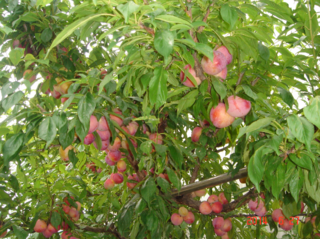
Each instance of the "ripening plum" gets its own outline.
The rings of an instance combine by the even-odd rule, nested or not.
[[[201,213],[205,215],[209,215],[208,214],[212,213],[212,209],[210,204],[207,202],[202,202],[199,207],[200,214]]]
[[[284,215],[281,209],[275,209],[272,213],[272,218],[274,222],[279,222],[279,218],[282,217],[284,217]]]
[[[95,136],[91,133],[89,134],[87,134],[87,135],[84,139],[83,143],[87,145],[89,145],[94,142],[95,138]]]
[[[221,192],[218,197],[219,202],[223,203],[221,204],[223,205],[228,204],[228,201],[225,196],[223,192]]]
[[[223,235],[222,234],[221,239],[229,239],[229,237],[227,233]]]
[[[138,183],[134,183],[128,182],[126,184],[129,189],[133,189],[136,185]],[[128,180],[132,180],[137,181],[133,175],[129,175],[128,178]]]
[[[61,96],[61,94],[57,91],[54,89],[52,92],[50,89],[50,92],[53,98],[54,97],[55,99],[59,99]]]
[[[223,207],[221,202],[213,202],[215,203],[211,204],[212,211],[215,213],[220,213],[222,211]]]
[[[216,229],[216,227],[214,230],[217,235],[218,236],[222,236],[226,234],[228,234],[220,229]]]
[[[123,175],[122,175],[119,173],[112,173],[110,177],[110,179],[114,181],[115,184],[119,184],[123,182]]]
[[[171,218],[171,222],[175,225],[180,225],[183,221],[183,216],[182,218],[179,214],[175,213],[173,214],[172,214]]]
[[[320,233],[317,233],[315,234],[316,238],[320,237]]]
[[[108,154],[108,158],[113,161],[116,162],[118,162],[121,158],[121,153],[118,149],[117,151],[109,151]]]
[[[195,191],[195,195],[198,197],[201,197],[206,195],[206,189],[201,189],[197,191]]]
[[[71,207],[69,212],[68,215],[72,218],[76,218],[77,217],[79,213],[76,208],[72,207]]]
[[[180,207],[179,210],[179,214],[183,217],[187,216],[188,212],[188,210],[184,207]]]
[[[221,72],[215,75],[216,77],[220,78],[220,80],[222,83],[224,79],[225,80],[227,76],[227,67],[225,67]]]
[[[192,132],[191,138],[192,142],[198,142],[202,133],[202,128],[200,127],[195,127]]]
[[[100,137],[102,141],[108,141],[110,138],[110,131],[106,130],[107,131],[102,131],[96,130],[96,131]]]
[[[124,172],[126,169],[126,162],[122,160],[119,160],[117,163],[117,168],[119,172]]]
[[[303,202],[301,200],[301,208],[300,213],[302,213],[304,209],[304,207],[305,207]]]
[[[227,63],[227,65],[231,63],[232,62],[232,58],[233,58],[229,51],[225,46],[222,46],[220,47],[216,50],[220,52],[225,56]]]
[[[130,134],[129,129],[125,126],[121,126],[122,129],[128,134]]]
[[[145,134],[149,135],[150,133],[148,128],[145,123],[144,125],[143,123],[142,128],[143,134]]]
[[[186,79],[184,82],[185,76],[185,75],[184,71],[181,71],[180,74],[180,79],[185,86],[190,87],[195,87],[194,83],[189,79],[191,78],[186,77]],[[196,76],[196,72],[195,71],[191,66],[190,64],[189,64],[185,66],[184,69],[189,71],[189,72],[195,79],[197,83],[198,86],[199,84],[200,86],[201,82],[200,78]]]
[[[48,227],[43,233],[42,231],[43,236],[47,238],[51,237],[53,233],[51,233],[48,229]]]
[[[71,145],[69,146],[64,149],[63,148],[61,145],[59,149],[59,154],[62,160],[64,161],[68,161],[69,159],[68,152],[73,148]]]
[[[207,200],[210,204],[211,204],[218,201],[219,200],[217,195],[210,195]]]
[[[256,210],[257,206],[258,206],[258,202],[257,199],[253,201],[252,199],[251,199],[248,204],[249,209],[253,211]]]
[[[219,103],[215,108],[213,107],[210,112],[210,119],[214,126],[218,128],[223,128],[227,127],[231,125],[235,119],[235,118],[226,112],[226,108],[224,103]]]
[[[193,223],[195,219],[194,215],[190,210],[187,215],[183,217],[183,220],[188,224],[192,224]]]
[[[120,148],[121,144],[121,141],[119,137],[116,137],[114,141],[114,143],[112,146],[111,143],[109,144],[108,149],[110,151],[116,151]]]
[[[123,122],[123,120],[119,117],[115,115],[111,114],[110,113],[110,118],[112,121],[120,126],[122,126]],[[114,109],[113,112],[119,115],[122,115],[122,112],[118,109]]]
[[[230,219],[229,218],[225,220],[224,221],[224,222],[221,228],[219,228],[223,231],[227,232],[231,230],[232,228],[232,224]]]
[[[293,227],[293,223],[291,223],[288,219],[284,218],[283,223],[284,224],[279,224],[282,229],[286,231],[288,231],[292,229]]]
[[[99,121],[97,131],[99,130],[100,131],[109,131],[109,127],[106,119],[104,116],[102,116]]]
[[[57,233],[58,231],[58,229],[54,227],[51,223],[49,223],[47,229],[51,234]]]
[[[70,209],[71,208],[67,205],[64,205],[63,203],[62,207],[63,211],[67,214],[69,213]]]
[[[261,217],[266,215],[267,211],[265,206],[263,206],[261,210],[256,210],[254,211],[256,215]]]
[[[90,125],[88,134],[90,134],[94,132],[96,129],[97,131],[98,125],[99,127],[99,122],[98,122],[96,117],[93,115],[91,115],[90,118]]]
[[[127,127],[128,131],[129,129],[129,134],[133,136],[134,135],[135,135],[139,127],[139,124],[137,122],[133,121],[134,122],[130,122]]]
[[[227,63],[227,61],[224,55],[224,54],[219,51],[215,51],[213,52],[214,58],[212,62],[208,57],[204,56],[201,61],[201,65],[203,69],[207,74],[211,75],[215,75],[219,73],[226,67]]]
[[[154,143],[159,144],[163,144],[163,139],[161,134],[155,133],[153,133],[149,135],[149,139],[153,141]]]
[[[13,49],[19,46],[20,45],[20,41],[16,39],[16,40],[13,41],[12,45]]]
[[[61,103],[65,103],[69,98],[67,97],[63,97],[59,100],[61,100]]]
[[[115,182],[111,179],[110,178],[106,180],[104,184],[104,188],[106,189],[110,189],[114,187],[115,186]]]
[[[40,219],[38,219],[34,227],[34,231],[37,232],[39,232],[40,233],[45,231],[47,227],[47,223],[44,221]]]
[[[61,239],[70,239],[71,235],[72,236],[71,232],[66,231],[63,231],[62,235],[61,233]]]
[[[241,98],[237,96],[235,98],[233,95],[229,97],[228,98],[229,110],[228,108],[227,113],[233,117],[243,117],[246,115],[247,115],[251,108],[251,102],[247,100]]]
[[[33,75],[33,71],[30,69],[26,69],[28,70],[25,70],[23,74],[23,78],[30,81],[31,84],[35,79],[36,81],[36,75]]]
[[[224,222],[225,220],[221,217],[217,217],[213,219],[212,224],[215,229],[219,229],[222,228],[223,224],[224,226]]]
[[[239,179],[240,183],[245,184],[246,184],[247,177],[243,177],[245,178],[241,178]]]
[[[172,182],[170,181],[168,175],[166,174],[161,173],[157,176],[160,177],[166,180],[170,183]]]
[[[73,82],[72,81],[68,81],[66,82],[65,82],[59,85],[59,92],[62,94],[67,94],[68,92],[68,90],[70,86]]]
[[[105,162],[110,166],[113,166],[117,163],[113,161],[108,157],[108,154],[105,158]]]
[[[108,148],[109,144],[109,140],[105,140],[107,141],[101,141],[101,149],[100,150],[106,150]],[[98,146],[97,145],[95,141],[94,140],[93,144],[95,147],[95,148],[99,150]]]

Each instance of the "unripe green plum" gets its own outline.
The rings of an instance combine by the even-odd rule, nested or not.
[[[219,51],[215,51],[213,52],[214,58],[212,62],[208,57],[205,56],[202,58],[201,65],[203,69],[207,74],[211,75],[215,75],[219,73],[226,67],[227,63],[227,61],[224,55]]]
[[[227,113],[233,117],[243,117],[247,115],[251,108],[251,102],[241,98],[237,96],[236,97],[232,96],[231,95],[228,99],[229,108],[227,111]]]
[[[175,225],[180,225],[183,221],[183,216],[182,218],[179,214],[175,213],[173,214],[172,214],[171,218],[171,222]]]
[[[192,132],[191,138],[192,142],[198,142],[202,133],[202,128],[200,127],[195,127]]]
[[[193,223],[195,219],[194,215],[190,210],[187,215],[183,217],[183,220],[188,224],[192,224]]]
[[[201,213],[205,215],[209,215],[208,214],[212,213],[212,209],[210,204],[207,202],[202,202],[199,207],[200,214]]]
[[[210,112],[210,119],[214,126],[218,128],[223,128],[227,127],[231,125],[235,119],[235,118],[228,114],[224,103],[219,103],[215,108],[213,107]]]
[[[195,87],[194,83],[189,79],[191,78],[186,77],[186,79],[184,82],[185,76],[185,75],[184,71],[181,71],[180,74],[180,79],[185,86],[190,87]],[[200,85],[201,83],[201,81],[199,77],[198,78],[195,71],[190,64],[189,64],[185,66],[184,69],[189,71],[189,72],[195,79],[197,83],[197,85]]]

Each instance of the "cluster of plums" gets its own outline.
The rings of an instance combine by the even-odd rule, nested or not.
[[[67,223],[63,222],[62,223],[62,227],[59,225],[56,229],[51,223],[47,224],[44,220],[38,219],[34,227],[34,231],[40,233],[42,233],[44,237],[48,238],[52,236],[53,234],[58,232],[60,229],[64,230],[64,231],[61,236],[62,239],[77,239],[76,237],[72,237],[71,233],[67,231],[69,227]],[[74,202],[77,204],[77,208],[70,206],[70,202],[69,202],[67,197],[63,199],[65,204],[62,204],[62,210],[70,217],[72,221],[78,221],[78,220],[80,216],[81,203],[77,201],[78,202]],[[69,198],[74,199],[72,196]]]
[[[222,217],[217,217],[213,219],[212,224],[214,228],[214,230],[217,235],[217,236],[221,236],[222,239],[229,239],[227,232],[228,232],[232,229],[232,225],[231,220],[230,218],[225,219]]]
[[[179,213],[176,213],[172,214],[171,219],[171,221],[173,224],[178,226],[179,225],[184,221],[188,224],[192,224],[193,223],[195,219],[194,214],[190,211],[189,211],[184,207],[180,207],[179,209]]]
[[[201,203],[199,207],[199,210],[201,214],[207,215],[213,212],[215,213],[219,213],[222,211],[223,207],[223,205],[228,204],[228,200],[225,197],[224,193],[223,192],[218,195],[220,196],[215,195],[211,195],[207,200],[207,201]]]
[[[257,199],[253,200],[251,199],[248,204],[249,209],[253,211],[254,211],[255,214],[262,217],[263,216],[265,216],[267,212],[264,201],[261,199],[255,198]]]

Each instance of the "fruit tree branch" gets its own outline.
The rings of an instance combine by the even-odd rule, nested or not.
[[[213,5],[214,7],[214,0],[208,7],[205,15],[202,21],[206,23],[209,15],[210,13],[210,9]],[[198,33],[201,33],[203,31],[204,27],[205,26],[200,26],[198,29]]]
[[[97,228],[89,226],[83,226],[85,227],[75,224],[75,226],[79,229],[86,231],[94,232],[99,233],[107,233],[112,234],[117,238],[122,239],[126,239],[126,238],[121,236],[119,232],[113,229],[112,230],[113,226],[111,224],[110,228],[106,229],[105,227],[103,228]]]
[[[192,54],[195,61],[194,66],[195,72],[196,70],[196,74],[201,80],[202,81],[206,79],[205,75],[204,77],[204,72],[201,66],[201,64],[198,59],[197,57],[197,53],[195,52]]]
[[[200,165],[198,161],[197,162],[197,163],[194,168],[190,181],[190,184],[195,182],[196,177],[197,179],[198,172],[200,168]]]
[[[31,38],[29,34],[27,36],[31,49],[32,48],[34,55],[35,57],[37,54],[37,52],[34,46]],[[25,31],[27,32],[28,31],[27,26],[24,22],[23,26]]]
[[[227,182],[234,181],[234,180],[242,178],[247,177],[248,173],[247,172],[247,168],[241,168],[238,173],[232,177],[230,173],[227,173],[214,177],[204,180],[187,185],[182,187],[180,191],[176,190],[173,190],[171,194],[173,197],[182,196],[198,190],[203,189],[209,187],[213,187]]]

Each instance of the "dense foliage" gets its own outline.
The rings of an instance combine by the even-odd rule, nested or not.
[[[291,5],[279,0],[240,1],[178,0],[1,0],[0,5],[0,58],[1,112],[0,135],[0,237],[17,238],[140,238],[221,238],[277,238],[316,238],[320,219],[320,157],[320,98],[318,57],[320,50],[320,38],[317,11],[320,5],[320,0],[292,1]],[[228,179],[222,184],[213,184],[206,189],[207,196],[201,198],[202,192],[176,194],[187,185],[226,173]],[[208,187],[201,182],[192,188],[196,191]],[[256,225],[253,221],[254,216],[261,217]],[[294,225],[289,225],[290,217],[294,217]]]

